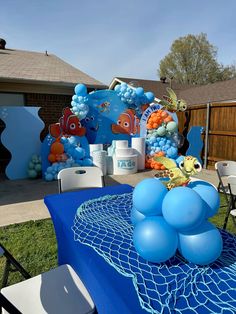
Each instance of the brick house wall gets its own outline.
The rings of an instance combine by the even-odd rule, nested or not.
[[[32,93],[28,93],[26,94],[25,95],[25,105],[27,106],[31,106],[42,107],[39,111],[39,115],[42,120],[43,120],[45,124],[45,128],[44,128],[41,133],[40,138],[42,141],[48,133],[48,128],[50,124],[58,122],[58,119],[61,117],[63,108],[67,107],[67,106],[71,107],[71,102],[72,96],[66,95],[58,95],[42,94]]]

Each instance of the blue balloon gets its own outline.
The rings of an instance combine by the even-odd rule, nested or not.
[[[51,173],[53,170],[54,169],[50,166],[46,169],[47,173]]]
[[[83,84],[77,84],[74,89],[76,95],[79,96],[85,96],[87,93],[87,87]]]
[[[134,207],[133,207],[131,211],[131,221],[133,225],[135,225],[139,222],[143,220],[146,216],[141,213]]]
[[[206,218],[208,218],[214,216],[217,212],[219,208],[220,204],[220,198],[218,192],[215,187],[211,184],[207,182],[203,181],[193,181],[195,182],[190,182],[188,186],[189,187],[198,193],[203,200],[206,207]]]
[[[180,155],[176,160],[176,162],[178,165],[183,161],[185,156]]]
[[[74,150],[74,152],[72,156],[76,159],[82,159],[85,155],[85,151],[84,149],[80,147],[76,147]]]
[[[89,158],[86,158],[81,161],[82,162],[82,166],[92,166],[93,165],[93,161]]]
[[[52,174],[50,173],[46,173],[45,178],[46,181],[53,181],[53,179],[54,179]]]
[[[163,216],[168,223],[179,231],[188,230],[195,228],[201,224],[205,217],[206,211],[202,200],[198,193],[191,189],[187,187],[176,187],[169,191],[166,195],[163,201],[162,210]]]
[[[119,84],[117,84],[114,89],[116,92],[119,92],[121,87],[121,85]]]
[[[153,93],[151,92],[146,92],[145,95],[148,101],[148,103],[149,103],[153,102],[155,97]]]
[[[140,256],[147,260],[151,262],[158,263],[166,261],[174,255],[178,246],[178,237],[177,233],[171,226],[167,224],[163,217],[159,216],[154,216],[152,217],[148,217],[143,220],[136,225],[134,230],[133,237],[133,242],[136,250]]]
[[[144,89],[142,87],[138,87],[137,89],[136,87],[136,94],[139,98],[140,97],[144,94]]]
[[[133,192],[133,206],[139,211],[143,214],[148,216],[153,215],[161,215],[162,213],[161,206],[162,208],[162,202],[165,196],[168,191],[166,187],[158,180],[154,178],[147,178],[138,183],[135,188]]]
[[[73,158],[75,151],[76,150],[72,147],[69,147],[69,149],[67,149],[66,153],[70,156],[72,156]]]
[[[72,136],[68,138],[69,144],[73,146],[76,146],[77,144],[77,142],[76,137]]]
[[[223,246],[223,243],[221,235],[217,228],[208,221],[204,221],[200,226],[192,231],[183,233],[179,233],[179,244],[178,248],[181,254],[189,261],[195,264],[202,265],[207,265],[215,261],[221,254]]]

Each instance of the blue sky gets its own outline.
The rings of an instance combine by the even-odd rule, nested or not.
[[[42,52],[46,50],[50,53],[55,54],[67,62],[104,83],[109,84],[115,76],[119,76],[146,79],[158,79],[157,70],[160,60],[169,52],[172,42],[181,36],[192,34],[207,33],[209,42],[218,48],[218,61],[226,65],[236,63],[236,0],[223,1],[215,0],[118,0],[53,0],[1,0],[0,37],[7,41],[7,48],[12,48]]]

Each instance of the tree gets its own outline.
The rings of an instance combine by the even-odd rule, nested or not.
[[[184,37],[181,37],[173,42],[170,53],[163,58],[160,62],[158,72],[159,76],[162,77],[172,78],[177,82],[184,84],[203,84],[212,83],[218,81],[227,80],[236,77],[236,70],[235,65],[225,66],[217,62],[217,48],[210,44],[207,39],[207,35],[203,33],[197,35],[190,34]]]

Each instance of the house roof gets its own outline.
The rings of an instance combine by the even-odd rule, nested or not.
[[[176,93],[178,97],[184,99],[187,103],[189,107],[197,105],[216,102],[236,101],[236,79],[232,79],[230,80],[217,82],[211,84],[198,86],[182,85],[172,81],[171,87]],[[153,92],[156,98],[161,98],[167,94],[166,89],[168,87],[170,87],[170,83],[166,82],[164,83],[160,81],[149,80],[145,80],[132,78],[115,77],[110,85],[110,88],[114,88],[116,84],[123,82],[127,83],[136,87],[140,86],[144,88],[145,91],[149,91]]]
[[[178,96],[180,98],[184,99],[190,107],[196,105],[216,102],[220,102],[235,101],[236,99],[236,79],[232,79],[230,80],[222,81],[206,85],[192,87],[185,90],[183,90],[179,91]]]
[[[0,81],[7,81],[35,83],[49,84],[53,84],[65,86],[73,86],[78,83],[82,83],[89,87],[96,88],[107,88],[104,84],[93,78],[67,63],[53,54],[35,52],[11,49],[0,49]]]

